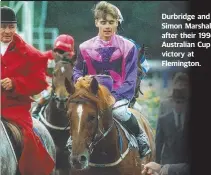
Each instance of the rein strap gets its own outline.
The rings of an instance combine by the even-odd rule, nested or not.
[[[47,126],[52,129],[59,130],[63,130],[61,131],[68,130],[70,129],[70,126],[66,127],[68,126],[64,127],[61,127],[55,126],[50,123],[45,119],[43,115],[40,115],[40,118],[43,123]],[[44,114],[45,116],[45,113]]]
[[[129,146],[126,151],[121,155],[123,156],[119,156],[121,157],[116,161],[112,163],[104,164],[98,164],[89,162],[89,166],[94,167],[112,167],[118,165],[126,156],[129,152],[130,148],[129,150]]]

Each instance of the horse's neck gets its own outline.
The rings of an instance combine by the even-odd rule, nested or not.
[[[45,110],[45,112],[46,120],[50,123],[57,126],[62,126],[62,127],[67,125],[68,121],[68,119],[66,115],[66,112],[64,111],[60,111],[56,106],[56,102],[51,98]]]
[[[102,139],[96,146],[92,154],[91,158],[91,162],[96,163],[108,163],[115,162],[120,156],[119,146],[118,137],[118,132],[116,127],[115,124],[114,124],[112,129],[107,136]]]

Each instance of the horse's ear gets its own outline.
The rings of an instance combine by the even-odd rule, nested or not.
[[[96,95],[98,91],[99,85],[98,87],[98,82],[94,76],[93,79],[92,79],[90,84],[91,92]]]
[[[75,88],[71,82],[66,78],[65,79],[65,85],[66,89],[69,94],[73,94],[75,92]]]

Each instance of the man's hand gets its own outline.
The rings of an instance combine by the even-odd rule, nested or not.
[[[10,78],[6,78],[2,80],[1,81],[1,86],[6,90],[11,90],[13,88],[13,84],[11,79]]]
[[[159,173],[161,169],[161,165],[154,162],[149,162],[148,164],[144,165],[144,170],[142,172],[143,175],[144,173],[148,175],[158,175],[158,173]]]

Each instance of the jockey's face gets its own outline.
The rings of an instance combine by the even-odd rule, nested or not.
[[[6,43],[10,43],[8,42],[12,41],[14,35],[16,31],[16,24],[12,23],[1,23],[0,33],[1,41],[1,42]]]
[[[53,57],[56,62],[57,62],[65,58],[69,58],[70,60],[69,56],[70,57],[71,52],[67,52],[59,49],[53,49],[53,53],[52,51],[53,55]]]
[[[112,35],[116,32],[118,24],[118,23],[117,19],[114,19],[109,13],[106,17],[106,19],[100,18],[101,19],[96,19],[95,22],[96,27],[100,28],[99,29],[99,35],[101,39],[107,41],[111,39]]]

